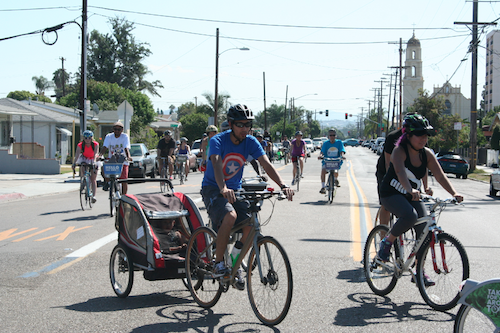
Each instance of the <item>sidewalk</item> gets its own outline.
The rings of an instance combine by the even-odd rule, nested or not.
[[[64,174],[49,175],[29,174],[0,174],[0,203],[7,201],[26,198],[36,196],[41,196],[51,194],[64,193],[78,190],[79,186],[79,178],[77,177],[73,178],[72,173],[66,173]]]

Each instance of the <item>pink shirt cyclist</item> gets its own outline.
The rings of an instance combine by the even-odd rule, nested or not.
[[[291,143],[291,150],[292,162],[294,163],[293,172],[293,176],[292,185],[295,185],[296,170],[295,163],[297,163],[297,158],[300,164],[301,176],[300,174],[301,178],[303,173],[304,167],[304,160],[306,145],[304,140],[302,140],[302,132],[298,130],[295,134],[295,138]]]

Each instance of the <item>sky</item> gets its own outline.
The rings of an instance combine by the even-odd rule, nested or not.
[[[112,34],[109,18],[119,17],[135,23],[133,34],[137,42],[148,43],[152,54],[144,61],[151,73],[145,79],[149,81],[160,80],[164,88],[157,90],[162,97],[150,96],[155,109],[168,110],[170,105],[179,106],[185,102],[206,103],[203,93],[215,93],[216,28],[219,28],[219,93],[229,94],[231,104],[244,103],[257,113],[264,109],[264,86],[266,106],[284,104],[286,99],[295,98],[295,105],[315,112],[318,120],[343,119],[346,112],[355,116],[368,109],[369,100],[373,102],[375,88],[379,88],[382,77],[389,83],[394,66],[399,66],[399,39],[405,43],[414,33],[422,48],[424,87],[429,92],[448,81],[469,99],[471,94],[471,55],[468,50],[472,35],[468,27],[453,22],[471,22],[473,2],[469,0],[422,0],[418,1],[384,0],[334,1],[322,0],[296,1],[268,0],[240,1],[100,0],[88,0],[88,31],[96,30],[103,34]],[[67,24],[58,33],[58,38],[54,45],[46,45],[39,33],[0,41],[0,99],[15,90],[36,91],[32,76],[42,76],[52,80],[54,71],[61,68],[63,57],[65,69],[72,74],[77,71],[81,61],[81,28],[76,24]],[[81,23],[82,0],[17,1],[0,3],[0,38],[30,33],[70,21]],[[485,35],[497,27],[487,25],[481,34],[478,55],[478,93],[480,97],[485,77]],[[491,22],[500,17],[500,2],[481,2],[479,6],[479,22]],[[388,106],[389,86],[384,84],[384,109]],[[54,42],[54,34],[45,35],[46,41]],[[329,117],[318,113],[329,109]]]

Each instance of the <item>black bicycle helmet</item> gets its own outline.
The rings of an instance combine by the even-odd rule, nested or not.
[[[417,114],[413,114],[409,115],[406,115],[403,122],[403,127],[405,128],[405,132],[407,133],[420,132],[425,132],[430,136],[435,134],[434,128],[432,126],[426,118],[421,115]]]
[[[295,134],[295,136],[302,135],[304,134],[300,131],[297,131]]]
[[[221,131],[225,131],[230,129],[230,127],[228,121],[224,121],[221,125]]]
[[[251,109],[250,109],[245,105],[239,104],[237,104],[230,107],[227,113],[227,117],[228,121],[233,121],[250,120],[254,120],[255,118]]]

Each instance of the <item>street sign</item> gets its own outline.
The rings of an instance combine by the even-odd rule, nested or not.
[[[132,106],[129,102],[125,100],[119,105],[117,109],[118,115],[119,120],[123,122],[124,126],[124,131],[128,131],[130,128],[130,123],[134,110]]]
[[[461,130],[462,128],[462,123],[460,122],[455,122],[454,125],[454,130]]]

